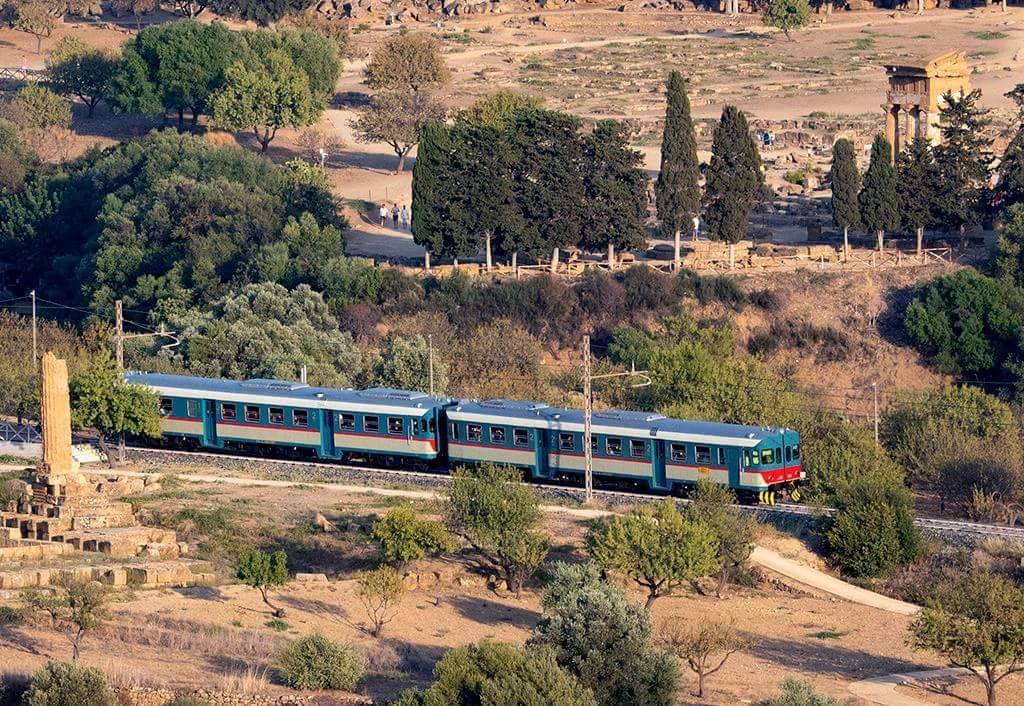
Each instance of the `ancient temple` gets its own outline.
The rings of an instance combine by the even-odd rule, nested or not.
[[[893,155],[897,154],[913,139],[923,137],[936,144],[939,139],[939,114],[944,94],[950,92],[957,96],[971,91],[968,69],[964,53],[959,51],[950,51],[929,59],[886,66],[889,85],[886,102],[883,106],[886,118],[886,135],[893,149]]]

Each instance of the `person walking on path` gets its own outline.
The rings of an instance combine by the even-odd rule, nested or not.
[[[392,208],[392,215],[393,227],[397,229],[399,227],[399,223],[400,211],[396,202]]]
[[[379,211],[379,223],[381,227],[385,227],[387,222],[388,215],[388,211],[387,207],[385,203],[381,203]]]
[[[407,229],[409,224],[409,211],[406,205],[403,204],[401,211],[401,220],[403,229]]]

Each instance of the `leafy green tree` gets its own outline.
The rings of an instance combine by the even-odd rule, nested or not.
[[[660,641],[697,675],[698,683],[695,695],[701,699],[704,695],[705,679],[719,671],[731,655],[750,646],[751,642],[739,634],[733,623],[714,621],[705,619],[699,620],[694,625],[676,618],[661,628]]]
[[[701,174],[696,148],[696,139],[689,99],[686,92],[686,81],[680,72],[672,71],[669,75],[666,92],[667,104],[661,150],[661,166],[655,190],[657,213],[660,220],[663,237],[671,234],[675,241],[675,263],[677,270],[680,265],[679,245],[680,231],[692,229],[692,220],[699,215],[701,196],[700,184]]]
[[[368,105],[353,123],[357,140],[364,142],[382,142],[391,147],[398,159],[394,174],[404,170],[406,157],[419,141],[426,126],[444,120],[446,111],[434,93],[429,91],[413,91],[387,90],[373,95]]]
[[[37,166],[39,159],[32,148],[22,140],[18,125],[6,119],[0,118],[0,197],[20,190],[30,172]]]
[[[430,253],[447,253],[459,249],[452,247],[457,223],[455,209],[449,184],[454,178],[452,167],[452,142],[450,129],[439,121],[424,126],[421,132],[417,158],[413,168],[412,187],[411,231],[415,242],[425,249],[428,268]]]
[[[482,703],[491,706],[595,706],[593,694],[557,664],[551,651],[544,649],[529,649],[483,639],[478,645],[468,645],[448,650],[434,668],[435,682],[423,692],[408,691],[396,702],[396,706],[475,706]]]
[[[831,203],[834,223],[843,230],[843,253],[844,259],[849,257],[849,229],[860,227],[859,193],[861,186],[861,178],[856,162],[856,155],[853,144],[845,138],[839,138],[834,144],[832,150],[833,161],[830,174],[832,193]]]
[[[432,388],[436,394],[443,394],[448,387],[447,368],[441,359],[436,356],[433,362],[433,385],[431,386],[431,372],[430,351],[428,342],[420,335],[409,338],[390,336],[387,340],[373,371],[376,384],[387,387],[409,390],[428,391]]]
[[[28,85],[19,89],[15,95],[14,106],[16,113],[16,122],[24,129],[44,130],[55,127],[68,128],[71,124],[71,112],[67,102],[56,93],[45,86],[37,83]]]
[[[676,703],[679,673],[675,660],[667,653],[653,647],[649,614],[638,604],[630,601],[622,589],[602,580],[596,566],[577,566],[557,564],[553,567],[551,580],[542,597],[544,614],[528,645],[553,649],[557,663],[591,689],[599,706],[626,704],[638,706],[669,706]]]
[[[808,0],[770,0],[764,12],[763,20],[766,25],[782,30],[788,39],[792,39],[790,32],[795,29],[804,28],[810,21],[811,10]]]
[[[184,129],[184,112],[190,111],[192,129],[196,126],[199,116],[208,112],[210,99],[223,84],[225,73],[239,51],[238,36],[221,23],[204,24],[191,19],[172,23],[148,26],[124,46],[120,77],[115,79],[111,98],[115,109],[125,112],[144,112],[156,114],[177,113],[179,131]]]
[[[312,633],[289,643],[277,656],[277,667],[285,684],[294,689],[313,690],[333,689],[351,692],[355,690],[359,681],[365,672],[367,664],[366,658],[350,646],[337,642],[318,633]]]
[[[459,467],[453,471],[446,512],[446,522],[452,531],[465,539],[485,560],[503,573],[507,588],[518,596],[524,583],[538,568],[548,551],[549,539],[538,527],[541,519],[538,498],[534,490],[522,482],[521,474],[515,468],[486,463],[474,468]]]
[[[734,246],[747,235],[749,217],[755,205],[762,199],[765,190],[763,169],[758,149],[750,135],[747,120],[743,112],[733,106],[725,106],[713,136],[711,161],[708,167],[704,199],[706,229],[710,239],[729,243],[730,267],[735,263]]]
[[[93,117],[94,109],[99,102],[107,97],[113,77],[118,69],[118,57],[108,50],[94,48],[74,37],[69,36],[61,39],[50,52],[49,63],[46,71],[48,82],[57,93],[68,96],[77,96],[87,107],[89,118]]]
[[[104,674],[96,668],[67,663],[50,662],[34,674],[28,689],[22,698],[22,703],[26,706],[115,706],[118,702],[108,685]]]
[[[960,578],[950,589],[928,604],[910,625],[911,643],[915,648],[940,652],[954,666],[968,669],[985,685],[988,706],[997,706],[997,686],[1006,676],[1024,670],[1024,593],[1007,579],[985,571],[973,571]]]
[[[865,174],[859,198],[861,222],[868,231],[876,234],[879,253],[884,249],[884,233],[898,228],[900,224],[899,200],[897,188],[897,174],[892,162],[892,147],[884,136],[876,135],[872,144],[868,170]]]
[[[716,592],[719,598],[723,597],[730,580],[744,573],[754,545],[757,523],[752,517],[739,511],[736,506],[736,497],[729,488],[708,480],[702,480],[697,483],[691,504],[685,513],[689,519],[706,524],[712,528],[718,541],[717,561],[720,566]]]
[[[917,256],[922,256],[924,229],[936,223],[936,215],[941,205],[942,196],[939,190],[940,176],[931,145],[927,139],[914,139],[904,152],[897,156],[896,168],[898,180],[897,189],[899,209],[903,223],[915,230]]]
[[[366,82],[371,88],[378,90],[415,93],[445,85],[450,79],[450,72],[446,65],[437,40],[425,32],[409,32],[395,35],[373,53],[365,69]]]
[[[307,367],[310,381],[333,386],[350,386],[358,380],[362,369],[362,355],[349,333],[339,332],[336,320],[321,296],[303,284],[291,291],[272,283],[250,285],[213,303],[209,312],[190,311],[169,320],[181,336],[182,344],[175,356],[196,374],[212,377],[298,379],[302,366]]]
[[[850,484],[845,497],[837,498],[836,514],[831,518],[830,525],[825,534],[832,559],[846,573],[853,576],[874,577],[917,557],[920,545],[919,533],[914,523],[913,504],[909,493],[903,486],[883,485],[862,479]]]
[[[647,591],[646,607],[648,611],[657,598],[670,592],[674,586],[686,582],[694,582],[719,568],[718,557],[719,542],[712,527],[701,520],[690,520],[681,513],[674,502],[665,500],[652,508],[648,506],[632,510],[621,516],[600,519],[594,523],[588,532],[586,540],[588,553],[603,569],[626,575]]]
[[[72,660],[77,664],[80,654],[82,641],[87,633],[99,629],[104,623],[108,616],[107,604],[108,594],[105,586],[91,581],[71,576],[61,576],[54,583],[52,589],[37,589],[29,592],[24,599],[29,610],[44,613],[49,617],[52,629],[63,633],[71,644],[72,650]]]
[[[991,148],[992,140],[986,132],[991,121],[986,111],[980,108],[981,90],[961,95],[946,93],[940,102],[940,122],[941,144],[934,150],[940,178],[941,216],[944,224],[961,230],[980,221],[988,190],[989,166],[992,160]]]
[[[496,128],[500,128],[506,126],[514,113],[524,109],[540,109],[544,103],[542,98],[520,93],[507,89],[501,89],[478,98],[469,108],[461,112],[459,117],[468,123]]]
[[[954,274],[943,276],[921,286],[908,306],[904,316],[904,327],[916,348],[941,370],[955,374],[999,374],[1018,377],[1017,354],[1020,334],[1024,326],[1024,300],[1019,290],[1004,282],[983,276],[972,270],[962,270]]]
[[[381,552],[385,561],[396,563],[400,565],[432,555],[448,553],[455,550],[455,543],[441,522],[419,518],[409,505],[403,505],[390,510],[372,524],[371,535],[381,544]]]
[[[320,115],[310,90],[308,77],[294,64],[289,56],[281,51],[272,51],[255,64],[236,62],[226,70],[223,85],[210,99],[213,120],[228,130],[252,130],[264,154],[280,127],[296,128],[312,124]]]
[[[642,248],[646,242],[645,222],[647,215],[647,193],[648,179],[642,168],[642,154],[629,146],[632,129],[624,123],[612,120],[599,120],[592,133],[583,138],[583,154],[582,175],[586,202],[582,233],[582,246],[608,249],[610,265],[614,260],[614,249]]]
[[[306,75],[315,105],[319,108],[325,107],[333,95],[341,68],[340,49],[337,41],[326,36],[319,28],[286,28],[275,31],[244,31],[236,35],[240,43],[239,55],[248,63],[256,58],[255,64],[266,63],[264,58],[276,52],[282,52],[288,56],[296,68]]]
[[[527,330],[512,323],[507,319],[498,319],[490,323],[476,327],[457,342],[447,358],[449,366],[450,388],[462,394],[483,399],[496,396],[509,396],[522,389],[522,379],[536,379],[540,374],[543,348],[539,340]]]
[[[1011,456],[1024,456],[1021,444],[1020,431],[1011,408],[999,399],[975,387],[965,386],[947,386],[919,394],[900,396],[889,406],[882,418],[881,428],[883,441],[897,463],[906,468],[912,481],[926,486],[933,485],[939,478],[935,464],[937,451],[946,444],[951,444],[953,453],[963,457],[970,440],[977,440],[981,445],[1004,448]]]
[[[1012,205],[1005,211],[1003,229],[999,235],[993,253],[993,264],[994,274],[1003,281],[1018,287],[1024,286],[1024,238],[1024,202]]]
[[[43,39],[52,36],[58,19],[50,3],[45,0],[26,0],[14,6],[13,27],[35,37],[37,43],[36,54],[41,53],[41,43]]]
[[[114,459],[106,445],[105,436],[112,435],[118,438],[118,461],[124,462],[125,442],[127,436],[159,437],[158,402],[157,395],[149,389],[124,383],[117,374],[109,355],[99,355],[82,372],[71,380],[70,391],[72,406],[72,421],[76,426],[97,429],[98,441],[112,467]]]
[[[382,635],[384,626],[394,618],[405,591],[405,586],[401,575],[391,566],[381,566],[374,570],[362,572],[356,579],[356,595],[363,604],[372,625],[370,632],[373,637],[378,638]]]
[[[313,0],[215,0],[211,3],[215,12],[222,17],[231,17],[255,22],[263,28],[279,21],[289,14],[303,12],[313,5]]]
[[[268,594],[273,588],[285,585],[289,579],[286,553],[282,550],[269,553],[258,549],[245,552],[239,559],[235,567],[235,577],[245,585],[259,590],[264,603],[273,610],[274,618],[283,618],[285,614],[284,609],[275,606],[270,602]]]
[[[1013,137],[1008,144],[1002,156],[997,172],[997,184],[996,188],[999,208],[1004,211],[1009,208],[1024,203],[1024,82],[1006,94],[1016,104],[1018,113],[1017,118],[1018,127]]]

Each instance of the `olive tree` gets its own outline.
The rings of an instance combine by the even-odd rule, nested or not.
[[[385,625],[393,619],[406,589],[401,576],[394,568],[383,566],[374,570],[361,573],[356,582],[356,594],[364,606],[372,625],[370,632],[373,637],[380,637]]]
[[[731,655],[750,646],[750,642],[738,633],[733,623],[701,619],[692,624],[676,619],[663,626],[660,638],[662,643],[692,670],[698,677],[696,696],[703,697],[705,679],[719,671]]]
[[[96,630],[102,626],[108,615],[106,604],[108,596],[106,587],[96,582],[69,576],[61,576],[51,589],[34,589],[27,593],[25,599],[27,606],[30,610],[45,613],[49,618],[53,629],[63,633],[71,644],[73,661],[77,662],[80,655],[82,641],[87,632]]]
[[[275,606],[270,602],[268,594],[271,589],[286,584],[289,578],[286,553],[281,550],[270,553],[259,550],[251,550],[241,556],[235,568],[235,575],[237,579],[246,585],[259,590],[264,603],[273,610],[274,618],[284,618],[285,612],[282,608]]]

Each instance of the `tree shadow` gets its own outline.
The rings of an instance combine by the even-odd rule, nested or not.
[[[153,130],[161,127],[160,119],[147,116],[118,114],[114,114],[106,102],[102,102],[97,105],[92,118],[87,117],[88,111],[86,105],[74,100],[71,104],[72,114],[72,129],[78,137],[96,137],[119,141],[135,138],[141,138]]]
[[[463,595],[458,595],[447,599],[447,603],[453,607],[460,615],[477,623],[488,625],[503,622],[524,630],[532,630],[540,620],[541,614],[536,611],[516,606],[509,605],[486,598],[480,598]]]
[[[984,702],[970,699],[959,695],[952,692],[952,688],[958,684],[964,679],[976,680],[974,676],[969,674],[958,677],[952,676],[916,682],[916,685],[927,692],[975,706],[984,706]]]
[[[49,655],[41,649],[43,643],[17,627],[8,625],[3,627],[0,631],[0,646],[5,646],[17,651],[32,655],[38,656],[49,657]]]
[[[219,588],[212,586],[195,585],[195,586],[176,587],[171,590],[186,598],[197,600],[221,602],[225,600],[223,594]]]
[[[321,619],[328,619],[342,624],[351,625],[351,617],[346,609],[342,605],[331,604],[321,600],[285,594],[279,597],[280,602],[288,608],[304,612]]]
[[[831,676],[849,680],[858,680],[883,674],[915,672],[930,669],[931,665],[878,655],[837,645],[829,645],[817,640],[807,642],[778,638],[755,638],[759,642],[747,652],[751,655],[788,669],[818,676]]]

